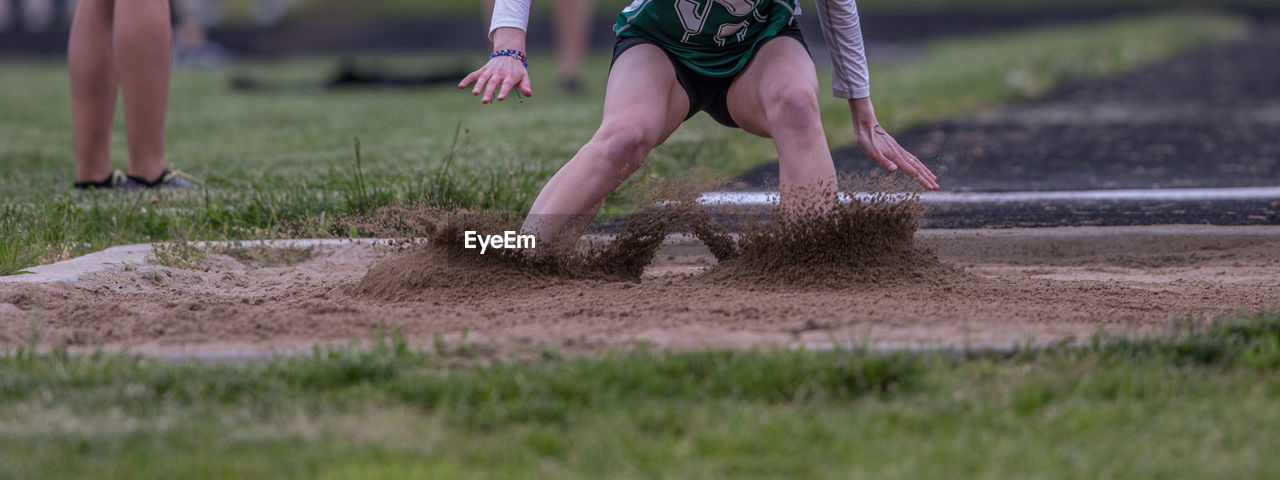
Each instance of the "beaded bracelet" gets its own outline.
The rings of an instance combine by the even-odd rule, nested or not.
[[[510,56],[521,61],[522,64],[526,69],[528,66],[525,54],[517,50],[511,49],[497,50],[489,56],[489,60],[501,56]]]

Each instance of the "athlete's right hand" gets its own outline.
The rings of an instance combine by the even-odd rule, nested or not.
[[[472,95],[482,95],[481,104],[489,104],[494,98],[495,89],[497,91],[496,100],[501,101],[505,100],[512,88],[519,87],[519,92],[526,96],[532,96],[531,80],[527,70],[519,59],[509,56],[498,56],[491,59],[481,68],[471,73],[462,80],[459,85],[460,90],[475,82]]]

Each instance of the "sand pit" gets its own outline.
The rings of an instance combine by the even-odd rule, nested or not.
[[[147,265],[115,266],[69,284],[0,284],[0,342],[11,348],[27,343],[33,318],[42,344],[171,355],[258,354],[307,350],[311,345],[366,339],[380,331],[399,330],[414,343],[428,347],[438,334],[456,343],[464,332],[477,351],[491,355],[517,355],[551,349],[588,352],[646,344],[664,348],[788,346],[855,342],[882,345],[996,345],[1086,338],[1101,331],[1149,331],[1183,318],[1205,319],[1224,313],[1280,307],[1280,228],[1165,226],[1007,230],[928,230],[915,233],[916,244],[936,252],[936,263],[921,269],[855,278],[846,286],[823,284],[803,287],[727,281],[706,269],[717,262],[703,244],[688,236],[671,236],[639,280],[534,276],[523,278],[477,271],[467,283],[435,282],[413,294],[375,295],[359,288],[370,269],[420,259],[420,249],[355,243],[312,247],[307,259],[287,266],[211,254],[198,270]]]

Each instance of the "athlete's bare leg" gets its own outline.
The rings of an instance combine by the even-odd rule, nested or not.
[[[78,4],[70,38],[68,55],[73,109],[73,129],[78,181],[101,181],[111,175],[110,137],[118,91],[123,90],[130,173],[145,179],[157,179],[167,168],[164,149],[165,113],[169,86],[170,34],[168,1],[162,0],[83,0]]]
[[[610,73],[606,90],[602,124],[590,141],[550,179],[535,201],[523,228],[524,232],[537,235],[540,243],[567,245],[577,240],[610,194],[641,165],[649,152],[668,138],[683,121],[688,112],[689,104],[687,95],[676,79],[674,68],[666,54],[654,45],[644,44],[629,49],[618,58]]]
[[[116,7],[114,37],[115,60],[124,103],[125,124],[129,150],[129,173],[148,180],[158,179],[167,168],[165,154],[165,120],[170,78],[171,46],[171,32],[169,2],[165,0],[115,0]]]
[[[803,45],[794,38],[782,36],[771,40],[764,44],[744,71],[735,79],[728,92],[727,99],[730,115],[744,130],[757,135],[773,139],[778,152],[780,168],[780,191],[785,192],[804,191],[814,193],[833,190],[836,186],[836,174],[820,117],[818,101],[818,83],[815,66]],[[815,200],[807,198],[797,200],[807,203]]]
[[[114,10],[114,0],[83,0],[77,5],[71,29],[68,53],[68,61],[71,89],[74,144],[77,182],[98,182],[111,176],[110,143],[111,129],[117,97],[117,83],[112,40],[112,29]]]

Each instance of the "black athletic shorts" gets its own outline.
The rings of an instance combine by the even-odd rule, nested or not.
[[[731,84],[737,76],[717,77],[706,76],[690,69],[677,60],[670,52],[666,52],[674,68],[678,80],[689,98],[690,108],[686,120],[700,111],[705,111],[719,123],[729,127],[737,128],[738,126],[731,116],[727,106],[727,93]],[[612,61],[616,62],[622,53],[633,47],[643,44],[653,44],[662,48],[654,42],[643,37],[631,36],[618,38],[615,44]],[[794,20],[777,33],[774,38],[786,36],[797,40],[809,51],[800,29]]]

